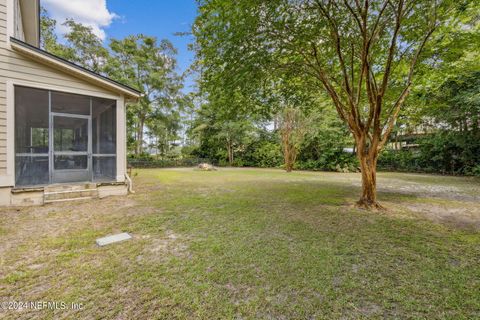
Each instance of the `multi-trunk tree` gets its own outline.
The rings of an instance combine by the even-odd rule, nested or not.
[[[278,129],[280,134],[284,161],[284,167],[287,172],[293,171],[300,147],[305,137],[307,129],[307,119],[301,109],[292,107],[285,107],[279,114]]]
[[[193,29],[196,39],[197,56],[203,63],[203,75],[214,79],[220,77],[225,85],[244,87],[258,82],[274,73],[295,72],[317,83],[317,89],[326,92],[332,101],[340,119],[346,123],[356,142],[356,152],[362,172],[362,193],[358,205],[365,208],[380,208],[376,191],[376,166],[379,152],[387,142],[404,103],[412,88],[416,67],[427,58],[433,59],[435,52],[428,45],[436,30],[449,18],[449,23],[455,20],[457,9],[470,4],[445,0],[345,0],[341,1],[335,0],[244,0],[233,3],[225,0],[200,0],[199,14]]]

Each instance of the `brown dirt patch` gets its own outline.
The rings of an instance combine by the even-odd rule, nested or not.
[[[164,237],[154,237],[150,235],[144,235],[139,237],[147,242],[144,248],[143,254],[136,259],[138,260],[142,260],[144,255],[148,255],[150,260],[160,260],[167,258],[176,257],[187,258],[189,257],[188,246],[185,242],[187,240],[181,235],[177,234],[170,230],[166,230]]]
[[[432,221],[453,226],[464,229],[473,229],[480,232],[480,207],[479,203],[463,202],[454,207],[450,204],[415,203],[406,204],[405,207],[410,210]]]

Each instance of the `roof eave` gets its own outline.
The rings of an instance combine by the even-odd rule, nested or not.
[[[70,74],[76,76],[96,85],[109,89],[109,90],[123,94],[127,100],[137,101],[143,94],[137,90],[122,84],[116,81],[91,71],[45,51],[35,47],[18,39],[10,37],[12,49],[41,63],[46,64]]]

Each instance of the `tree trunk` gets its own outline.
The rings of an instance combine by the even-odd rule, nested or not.
[[[233,155],[233,150],[232,143],[230,139],[227,139],[227,148],[228,158],[229,166],[233,166],[233,160],[234,162]]]
[[[362,178],[362,195],[360,199],[357,203],[360,207],[372,208],[373,207],[378,207],[379,205],[376,198],[376,160],[371,159],[368,155],[366,156],[362,156],[359,158],[361,170]]]
[[[284,154],[285,168],[286,172],[292,172],[294,168],[294,166],[296,159],[296,151],[295,146],[290,145],[286,145],[284,148]]]
[[[139,155],[143,153],[143,134],[145,119],[141,118],[140,120],[139,118],[139,123],[137,129],[137,143],[136,154]]]
[[[357,157],[360,163],[361,172],[362,178],[362,193],[361,197],[357,203],[357,207],[368,209],[384,209],[377,201],[376,178],[376,170],[378,155],[378,151],[376,148],[370,149],[365,143],[365,139],[361,139],[357,143]]]
[[[285,171],[288,172],[292,172],[293,170],[293,165],[290,159],[286,159],[285,164]]]
[[[291,172],[293,169],[292,156],[292,152],[290,144],[288,135],[285,135],[283,138],[283,147],[284,163],[285,171],[287,172]]]

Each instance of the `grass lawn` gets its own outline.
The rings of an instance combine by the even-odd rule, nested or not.
[[[380,202],[390,210],[386,212],[368,212],[351,207],[360,192],[360,175],[354,174],[301,172],[288,173],[278,170],[244,169],[221,169],[215,172],[202,172],[191,169],[165,169],[161,170],[138,170],[135,179],[136,193],[127,197],[114,197],[87,202],[66,203],[37,207],[0,209],[0,301],[52,301],[84,304],[81,310],[45,310],[0,311],[0,318],[11,319],[79,318],[94,319],[190,319],[194,318],[211,319],[368,319],[376,318],[421,319],[480,319],[480,181],[472,178],[445,177],[381,172],[378,180]],[[100,248],[95,245],[95,238],[123,231],[132,233],[134,240]]]

